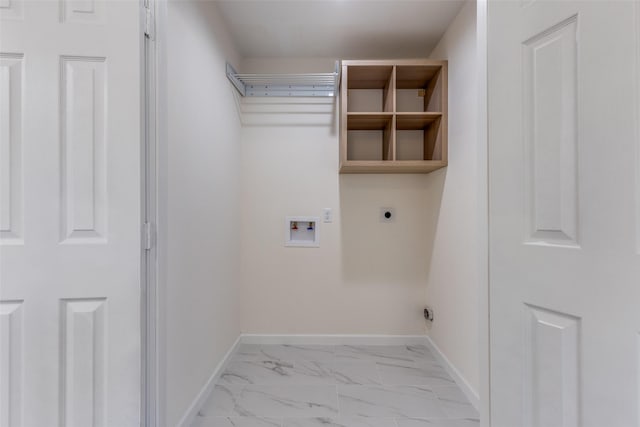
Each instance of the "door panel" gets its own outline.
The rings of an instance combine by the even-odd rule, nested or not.
[[[22,426],[23,375],[24,371],[23,360],[23,301],[0,301],[0,320],[1,324],[0,337],[0,377],[2,381],[0,388],[0,424],[4,426]]]
[[[92,57],[61,57],[61,107],[62,191],[62,224],[61,240],[66,243],[81,241],[88,243],[105,243],[108,239],[106,225],[107,204],[105,135],[106,107],[106,82],[105,78],[106,58]]]
[[[61,300],[62,319],[61,342],[61,399],[65,402],[61,406],[61,425],[83,426],[103,425],[106,407],[106,340],[105,327],[107,322],[106,311],[106,298]]]
[[[0,241],[4,244],[22,244],[23,205],[22,168],[22,109],[23,75],[23,54],[0,54],[0,92],[7,95],[0,98],[0,169],[0,221]]]
[[[524,414],[525,426],[579,426],[579,403],[578,399],[580,367],[579,346],[580,318],[532,306],[526,305],[525,310],[524,334],[525,340]]]
[[[24,0],[0,0],[0,19],[7,20],[17,20],[23,18],[23,4]]]
[[[140,2],[134,1],[13,1],[0,3],[0,203],[0,427],[76,426],[138,426],[140,420],[141,358],[140,315],[140,284],[141,60]]]
[[[573,16],[567,20],[536,35],[523,43],[524,131],[525,155],[525,196],[527,205],[527,241],[532,242],[571,245],[578,245],[577,236],[578,221],[577,202],[577,81],[577,16]]]
[[[489,72],[490,295],[491,317],[490,321],[492,425],[496,427],[532,426],[585,426],[638,427],[638,332],[640,328],[640,262],[637,249],[638,128],[638,1],[490,1],[488,30]]]

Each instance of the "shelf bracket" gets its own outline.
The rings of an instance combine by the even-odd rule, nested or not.
[[[340,82],[341,78],[341,66],[340,61],[335,61],[335,65],[334,72],[335,76],[334,89],[334,97],[337,98],[339,93]]]
[[[246,96],[246,89],[245,85],[241,80],[237,78],[237,72],[228,62],[226,65],[226,73],[228,78],[234,86],[239,92],[242,96]]]

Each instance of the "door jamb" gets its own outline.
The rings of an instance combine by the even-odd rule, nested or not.
[[[164,362],[162,349],[163,341],[163,329],[160,315],[162,311],[162,293],[159,283],[159,272],[157,236],[158,212],[158,144],[157,140],[158,130],[158,58],[156,16],[158,7],[155,0],[139,0],[141,7],[141,66],[142,82],[141,86],[142,108],[142,124],[141,225],[142,236],[141,255],[141,278],[142,282],[141,303],[142,348],[141,415],[141,427],[164,427],[163,413],[160,409],[164,407]]]
[[[488,151],[488,57],[488,18],[489,0],[476,0],[476,55],[478,74],[478,101],[477,105],[478,113],[478,157],[477,161],[478,169],[478,206],[479,254],[478,288],[479,320],[479,365],[480,378],[479,390],[480,404],[479,413],[482,427],[491,427],[490,358],[490,282],[489,259],[490,255],[489,240],[489,191],[488,180],[489,176]]]
[[[166,79],[166,58],[162,46],[165,41],[163,32],[166,21],[166,0],[140,0],[142,29],[146,26],[146,4],[151,9],[153,22],[153,36],[149,39],[142,33],[142,97],[143,101],[142,116],[144,125],[142,135],[142,224],[151,223],[152,243],[150,250],[142,249],[142,392],[141,425],[147,427],[165,427],[163,408],[166,399],[164,346],[164,269],[166,254],[165,236],[166,199],[158,189],[166,189],[166,167],[166,109],[166,94],[161,90]],[[479,181],[478,188],[479,193],[478,221],[480,233],[479,312],[480,415],[482,427],[491,427],[490,374],[490,305],[489,236],[488,137],[487,88],[488,66],[488,42],[487,35],[489,0],[477,0],[476,20],[477,24],[478,105],[478,142],[480,149],[477,160]]]

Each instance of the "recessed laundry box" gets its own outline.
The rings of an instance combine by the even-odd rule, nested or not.
[[[318,227],[319,223],[319,217],[301,216],[293,216],[291,217],[286,217],[285,224],[285,246],[292,247],[319,247],[319,231]]]

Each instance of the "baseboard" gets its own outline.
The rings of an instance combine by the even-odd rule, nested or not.
[[[230,360],[236,352],[242,340],[242,335],[240,335],[225,355],[201,390],[198,394],[177,425],[179,427],[190,427],[193,423],[198,413],[208,398],[215,385],[218,381],[220,376],[226,368]]]
[[[288,335],[243,334],[240,341],[245,344],[260,344],[264,345],[275,344],[304,345],[406,345],[425,344],[425,335],[340,335],[302,334],[298,335],[294,334]]]
[[[472,405],[479,411],[480,409],[480,401],[478,393],[474,390],[458,370],[447,358],[441,351],[436,344],[432,341],[430,337],[427,336],[422,338],[426,344],[430,349],[440,364],[444,367],[467,397]]]

